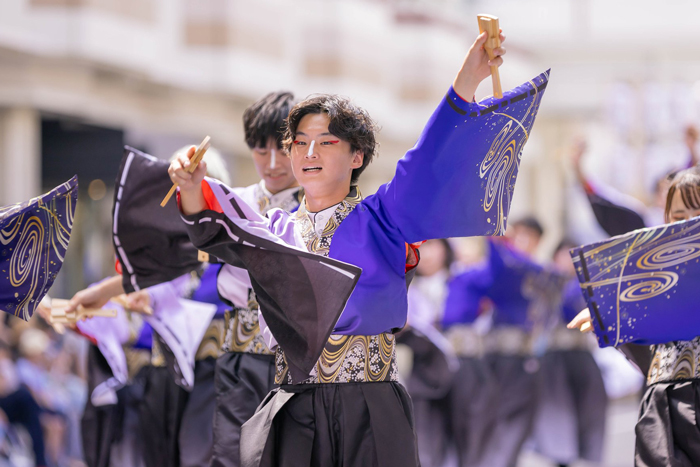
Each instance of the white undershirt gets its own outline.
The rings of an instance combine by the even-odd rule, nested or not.
[[[321,235],[328,221],[333,215],[336,209],[341,203],[338,203],[332,206],[315,213],[307,211],[309,217],[314,226],[314,230],[319,237]]]

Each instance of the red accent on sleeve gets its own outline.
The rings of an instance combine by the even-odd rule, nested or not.
[[[211,188],[207,182],[203,180],[201,185],[203,194],[207,205],[207,209],[215,211],[223,214],[223,210],[220,205]]]
[[[118,274],[122,275],[123,273],[122,266],[118,258],[115,261],[115,270]]]
[[[457,96],[463,101],[467,103],[472,103],[476,102],[475,97],[475,95],[473,96],[471,100],[468,100],[463,97],[453,88],[454,91]]]
[[[583,188],[587,195],[595,194],[595,190],[588,180],[584,180],[583,183]]]
[[[425,242],[424,241],[411,244],[406,243],[406,262],[405,273],[413,269],[418,265],[419,261],[418,250],[420,246]]]
[[[223,210],[220,205],[209,185],[204,179],[201,183],[202,192],[205,200],[206,205],[206,209],[215,211],[216,212],[223,213]],[[179,192],[179,188],[176,192],[176,197],[178,208],[182,213],[180,190]]]

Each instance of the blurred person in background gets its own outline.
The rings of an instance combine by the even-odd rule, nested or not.
[[[53,362],[55,349],[50,349],[51,341],[47,334],[43,331],[30,327],[20,331],[19,340],[19,358],[17,362],[17,370],[21,382],[28,388],[42,410],[42,423],[45,428],[46,453],[51,465],[57,465],[63,455],[64,441],[68,430],[62,388],[55,383],[49,370]]]
[[[139,314],[126,311],[126,319],[128,329],[128,338],[120,345],[126,362],[126,384],[112,391],[113,399],[95,397],[95,388],[102,387],[107,380],[114,377],[111,367],[97,345],[97,340],[86,336],[90,341],[87,357],[87,398],[81,424],[83,447],[85,461],[89,467],[143,467],[145,444],[143,429],[140,423],[139,412],[143,399],[147,375],[150,370],[151,348],[151,328],[143,320]],[[99,333],[96,339],[101,339]]]
[[[20,379],[11,356],[10,349],[3,340],[0,344],[0,409],[5,417],[3,425],[5,434],[10,428],[9,424],[22,425],[30,436],[35,467],[47,467],[43,429],[41,421],[42,410],[27,387],[21,383]]]
[[[605,433],[606,413],[608,400],[601,371],[591,353],[597,346],[590,335],[577,333],[564,327],[586,306],[569,252],[576,244],[566,239],[560,242],[554,253],[554,268],[566,278],[558,315],[553,317],[553,328],[548,332],[546,352],[540,360],[540,370],[543,381],[534,432],[536,450],[562,467],[566,466],[580,459],[595,463],[601,463]]]
[[[700,337],[697,330],[681,320],[669,321],[667,329],[647,329],[650,333],[661,332],[690,336],[690,340],[679,340],[671,342],[658,342],[648,347],[646,340],[637,350],[648,354],[638,358],[639,362],[645,361],[649,368],[647,375],[647,388],[642,400],[636,427],[635,467],[688,467],[700,465],[700,431],[698,427],[698,412],[697,404],[700,399],[700,368],[694,358],[700,354]],[[665,212],[666,223],[682,221],[700,216],[700,169],[696,166],[676,174],[668,191]],[[581,329],[585,323],[593,330],[591,312],[585,309],[568,324],[569,329]],[[627,345],[634,345],[636,340],[632,337]],[[640,368],[647,365],[640,363]]]
[[[108,405],[95,408],[89,400],[84,421],[84,436],[90,439],[87,456],[90,467],[118,463],[122,465],[141,464],[147,466],[190,466],[209,465],[212,453],[213,436],[211,426],[215,406],[214,387],[214,364],[223,341],[223,305],[220,301],[215,285],[220,266],[205,263],[200,270],[171,282],[186,282],[174,287],[182,297],[221,305],[209,325],[195,354],[195,384],[190,393],[177,384],[171,370],[166,363],[160,338],[138,314],[152,304],[156,288],[160,289],[163,284],[127,295],[127,304],[134,313],[127,313],[133,318],[135,339],[124,347],[130,369],[130,384],[117,391],[118,406]],[[111,298],[124,293],[121,275],[115,275],[76,293],[71,300],[70,310],[82,306],[89,308],[103,307]],[[98,348],[92,346],[89,368],[92,373],[89,377],[91,390],[104,379],[101,375],[110,370]],[[211,176],[228,181],[229,175],[223,158],[216,149],[210,147],[205,156]],[[130,433],[124,433],[124,429],[111,429],[132,423],[136,438],[129,441]]]
[[[492,436],[497,422],[498,388],[496,379],[490,366],[484,358],[486,335],[490,322],[493,304],[485,297],[491,280],[491,273],[487,264],[483,257],[467,264],[449,280],[445,301],[442,325],[445,335],[458,358],[459,367],[453,379],[448,396],[448,407],[451,435],[456,448],[459,467],[488,467],[492,465],[487,457],[488,439]],[[461,253],[473,260],[477,255],[473,253]],[[474,248],[474,243],[465,245]]]
[[[659,225],[664,223],[664,211],[666,203],[666,194],[674,176],[679,170],[692,167],[700,163],[700,155],[697,147],[699,135],[697,127],[689,124],[685,129],[684,140],[687,149],[688,159],[684,165],[658,177],[653,187],[653,195],[652,202],[648,205],[634,197],[620,192],[592,178],[585,175],[582,167],[584,156],[587,150],[587,143],[583,140],[575,141],[571,154],[571,158],[576,178],[586,195],[596,218],[601,228],[610,236],[620,235],[637,229]]]
[[[514,248],[533,259],[544,235],[544,229],[539,221],[534,216],[526,216],[510,224],[506,234],[507,238]]]
[[[160,302],[159,296],[172,293],[178,297],[217,305],[217,310],[195,352],[194,385],[189,392],[176,382],[175,377],[166,361],[163,349],[164,342],[157,332],[153,330],[151,367],[145,377],[144,393],[139,415],[144,441],[144,458],[146,467],[183,467],[208,466],[211,460],[213,445],[213,433],[211,427],[215,409],[215,362],[222,346],[224,333],[224,306],[219,297],[216,287],[216,278],[220,270],[221,264],[203,263],[200,269],[168,283],[158,285],[128,295],[129,308],[140,310]],[[210,176],[224,181],[231,179],[224,160],[216,149],[210,148],[205,155]],[[190,148],[186,146],[175,153],[170,160]],[[167,318],[167,308],[162,312]]]
[[[541,268],[533,258],[545,232],[538,220],[531,215],[509,224],[505,240],[489,239],[488,273],[474,272],[474,288],[484,290],[492,307],[492,326],[485,338],[485,359],[494,376],[498,401],[495,407],[495,425],[491,434],[485,438],[482,463],[494,467],[511,467],[515,466],[523,445],[531,435],[536,413],[541,379],[538,360],[535,354],[535,330],[541,327],[543,317],[537,307],[538,297],[529,289],[532,276],[539,276]]]
[[[407,345],[411,348],[413,357],[412,370],[409,378],[406,382],[406,388],[413,402],[418,449],[421,465],[425,467],[439,467],[445,462],[450,440],[450,414],[446,397],[451,386],[453,377],[458,367],[458,362],[449,344],[440,331],[450,269],[454,260],[454,252],[446,239],[429,240],[420,246],[420,260],[416,268],[416,275],[408,290],[408,318],[407,325],[397,337],[397,343]]]

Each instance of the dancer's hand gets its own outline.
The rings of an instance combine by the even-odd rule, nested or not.
[[[196,151],[196,147],[192,146],[185,152],[179,153],[171,163],[168,172],[172,181],[179,186],[181,193],[194,191],[200,189],[201,183],[206,174],[206,162],[201,161],[191,174],[187,170],[191,164],[191,160]]]
[[[122,279],[121,275],[117,275],[78,292],[72,297],[66,309],[66,313],[77,311],[79,306],[92,309],[101,308],[113,297],[125,292],[122,285]]]
[[[180,196],[181,210],[185,215],[189,215],[199,213],[207,207],[201,187],[201,183],[205,176],[207,171],[206,162],[200,161],[198,165],[191,174],[186,170],[191,164],[190,160],[194,155],[196,151],[196,147],[192,145],[187,152],[181,153],[172,161],[169,167],[168,172],[171,179],[180,189]]]
[[[584,333],[593,331],[592,320],[589,309],[587,308],[579,313],[567,326],[567,328],[572,329],[578,329]]]
[[[506,54],[506,50],[503,46],[493,49],[495,58],[491,61],[484,47],[489,35],[485,32],[479,35],[469,50],[466,56],[459,72],[453,83],[453,87],[456,93],[464,99],[470,101],[474,95],[479,84],[486,78],[490,76],[491,72],[490,67],[495,66],[499,67],[503,64],[503,60],[502,56]],[[505,35],[501,32],[500,36],[501,44],[506,40]]]
[[[126,300],[126,304],[128,309],[136,312],[149,315],[153,314],[153,311],[151,307],[151,302],[150,295],[146,290],[142,290],[127,295]]]

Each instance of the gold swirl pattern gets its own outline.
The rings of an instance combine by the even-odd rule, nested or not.
[[[354,335],[331,335],[324,348],[322,354],[307,380],[300,382],[292,381],[283,352],[278,346],[276,354],[276,364],[277,368],[275,380],[276,384],[325,384],[355,382],[371,382],[398,381],[398,371],[396,363],[395,339],[393,334],[384,333],[377,335],[368,336]]]
[[[207,358],[218,358],[221,353],[225,327],[224,326],[224,320],[214,318],[207,329],[195,354],[195,361],[203,360]]]
[[[6,281],[7,287],[15,290],[14,299],[7,297],[2,304],[3,310],[28,321],[36,307],[53,283],[62,264],[69,241],[74,219],[74,213],[77,196],[77,176],[44,195],[32,199],[27,202],[0,208],[0,260],[6,264],[3,270],[7,275],[0,276],[0,280]]]
[[[267,355],[272,355],[273,353],[267,346],[260,330],[258,318],[258,307],[252,308],[237,308],[226,312],[226,326],[224,339],[222,347],[222,352],[230,352],[249,353]]]
[[[529,137],[529,130],[532,125],[541,100],[542,94],[535,83],[530,81],[534,98],[530,100],[529,106],[522,117],[517,118],[504,112],[493,111],[494,116],[506,117],[508,120],[497,133],[479,168],[479,177],[486,180],[482,186],[485,190],[483,205],[484,212],[488,213],[495,209],[493,216],[489,216],[488,222],[492,223],[491,219],[494,219],[495,226],[491,235],[496,236],[504,234],[507,220],[506,216],[510,206],[521,155],[523,148]]]
[[[661,382],[667,382],[700,378],[700,336],[691,341],[679,341],[652,346],[652,361],[647,378],[647,384],[649,385]]]
[[[623,236],[616,237],[599,245],[583,251],[583,257],[590,276],[588,281],[581,281],[581,289],[599,290],[596,294],[600,301],[605,302],[603,291],[606,286],[615,286],[613,310],[615,315],[616,327],[610,326],[608,330],[615,330],[616,336],[614,346],[628,341],[622,334],[621,327],[624,318],[629,326],[633,326],[634,321],[642,316],[630,317],[628,311],[621,312],[621,303],[643,301],[670,293],[679,281],[683,265],[700,257],[700,223],[685,224],[681,223],[639,230]],[[573,260],[580,277],[582,277],[581,255],[575,255]],[[625,273],[629,267],[632,271]]]
[[[700,243],[695,243],[692,238],[683,238],[658,246],[645,254],[637,260],[637,268],[652,270],[669,267],[684,263],[692,259],[700,257]],[[693,237],[700,238],[700,234]]]
[[[678,280],[678,275],[673,272],[658,271],[653,276],[649,274],[639,274],[630,276],[626,276],[625,280],[629,281],[636,280],[642,280],[642,282],[633,283],[622,291],[619,296],[620,301],[631,302],[641,301],[653,296],[658,296],[666,292],[677,284]]]
[[[24,227],[19,235],[19,239],[15,247],[15,251],[10,260],[10,283],[13,288],[21,287],[27,283],[29,287],[28,292],[20,302],[18,308],[25,315],[29,315],[28,304],[33,298],[39,285],[40,279],[42,255],[41,247],[44,243],[45,230],[40,220],[36,216],[32,216],[25,222],[22,220]]]

